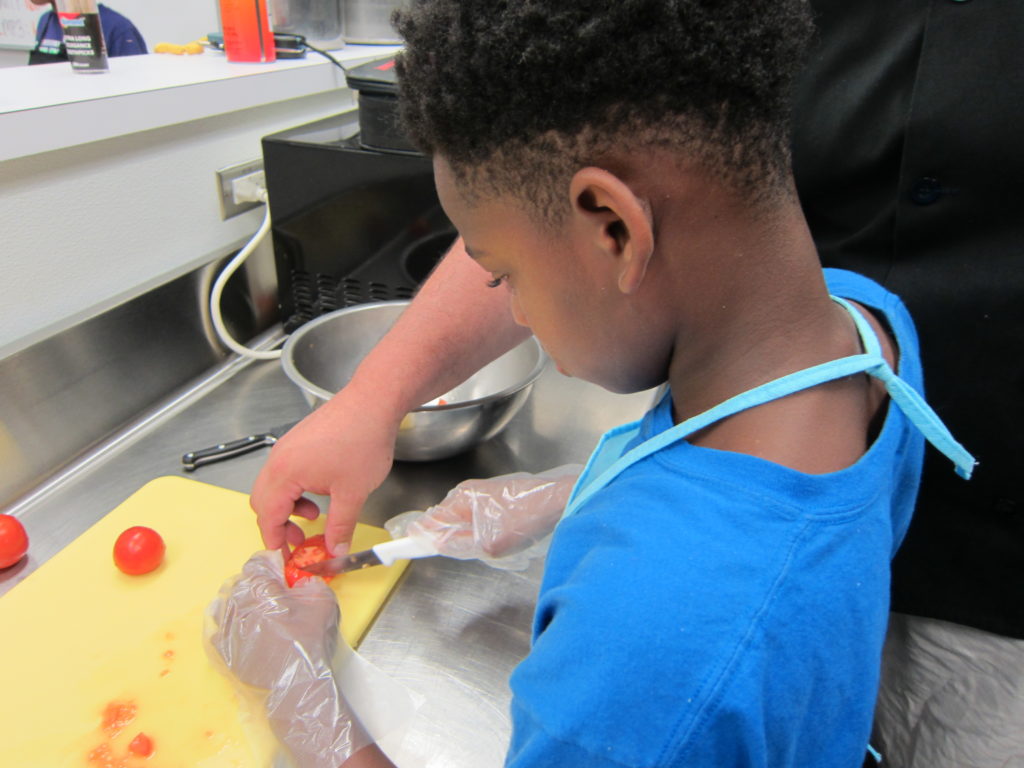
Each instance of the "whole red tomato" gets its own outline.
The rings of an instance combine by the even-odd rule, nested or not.
[[[325,543],[325,538],[321,533],[308,538],[294,550],[286,562],[284,571],[287,584],[290,588],[303,579],[311,578],[315,575],[304,570],[304,566],[330,559]],[[334,577],[321,577],[328,581]]]
[[[29,543],[27,533],[19,520],[11,515],[0,513],[0,568],[6,568],[20,561],[27,551]]]
[[[160,565],[163,559],[165,551],[165,545],[163,539],[157,532],[150,528],[142,526],[134,526],[121,533],[115,543],[113,550],[113,558],[116,565],[122,572],[131,575],[138,575],[150,572]]]

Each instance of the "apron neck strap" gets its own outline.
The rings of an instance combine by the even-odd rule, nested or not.
[[[783,376],[739,394],[656,435],[625,453],[596,477],[587,481],[584,473],[576,487],[566,514],[570,514],[627,467],[723,419],[743,411],[827,382],[865,372],[882,381],[891,399],[932,444],[953,461],[958,474],[968,479],[976,461],[955,439],[920,394],[898,377],[883,357],[879,340],[867,319],[850,302],[832,295],[832,300],[844,307],[853,319],[862,343],[863,353],[833,360]]]

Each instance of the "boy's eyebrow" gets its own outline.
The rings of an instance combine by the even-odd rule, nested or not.
[[[472,248],[467,244],[464,243],[464,248],[466,252],[472,259],[477,260],[481,257],[486,255],[486,252]]]

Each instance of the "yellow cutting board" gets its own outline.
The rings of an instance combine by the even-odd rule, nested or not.
[[[257,768],[271,764],[275,743],[264,725],[243,718],[232,684],[207,657],[202,640],[203,614],[225,580],[238,573],[251,554],[263,546],[245,494],[178,477],[162,477],[148,483],[0,599],[0,767],[39,768]],[[331,582],[341,604],[343,637],[355,647],[399,578],[405,563],[341,575]],[[113,543],[121,531],[136,524],[158,530],[166,544],[165,560],[154,572],[140,576],[123,575],[112,563]],[[101,727],[106,706],[114,702],[134,705],[137,714],[114,738]],[[363,549],[390,538],[383,529],[359,524],[352,548]],[[146,759],[129,754],[128,743],[141,731],[153,740],[154,753]],[[301,522],[308,534],[322,531],[322,523]]]

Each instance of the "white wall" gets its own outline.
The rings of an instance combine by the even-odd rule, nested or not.
[[[102,310],[212,258],[225,255],[248,238],[259,224],[259,214],[253,211],[223,222],[220,217],[215,169],[261,156],[261,136],[342,111],[350,97],[347,91],[336,90],[121,137],[0,162],[0,231],[2,238],[4,277],[0,282],[0,348],[9,353],[79,319]]]
[[[28,58],[28,51],[0,49],[0,68],[26,65]]]
[[[144,0],[103,0],[104,4],[129,18],[141,32],[150,50],[159,42],[167,42],[181,44],[187,43],[219,30],[217,0]]]

